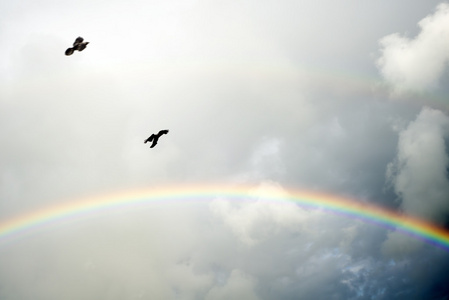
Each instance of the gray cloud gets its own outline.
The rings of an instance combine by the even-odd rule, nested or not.
[[[419,114],[415,121],[411,122],[407,128],[399,133],[399,140],[396,160],[388,165],[387,172],[388,179],[393,183],[395,191],[400,197],[401,201],[401,206],[405,212],[422,218],[440,223],[444,220],[449,208],[447,205],[446,196],[449,191],[449,181],[447,175],[447,170],[449,163],[445,141],[448,137],[449,133],[449,117],[444,115],[441,111],[425,108]]]
[[[402,212],[441,224],[446,220],[449,210],[447,199],[449,188],[448,170],[449,162],[445,141],[449,135],[449,118],[440,111],[427,108],[424,108],[417,117],[415,121],[411,122],[408,127],[399,133],[399,138],[397,154],[395,161],[389,164],[387,170],[387,177],[392,184],[396,193],[400,198],[400,205]],[[411,251],[421,244],[396,233],[392,233],[384,246],[386,253],[399,253]]]
[[[254,289],[255,284],[254,279],[245,274],[238,270],[233,270],[230,275],[226,282],[223,286],[216,286],[211,289],[206,296],[205,299],[216,300],[235,298],[255,300],[260,298],[255,294]]]
[[[391,101],[383,89],[373,57],[380,38],[395,32],[408,32],[417,39],[407,40],[411,53],[418,38],[428,37],[428,24],[439,28],[444,5],[432,13],[439,1],[380,2],[351,0],[342,5],[332,1],[241,2],[206,3],[197,1],[125,2],[111,0],[107,2],[26,2],[8,1],[0,3],[0,38],[5,42],[0,49],[0,220],[89,195],[170,184],[217,184],[254,185],[258,192],[272,188],[288,193],[290,187],[331,193],[418,214],[443,223],[447,220],[436,209],[444,210],[444,171],[441,165],[448,158],[443,142],[447,120],[444,100],[436,110],[435,97],[413,96],[430,109],[404,101]],[[0,240],[0,299],[216,299],[235,298],[258,299],[436,299],[448,296],[444,273],[448,266],[447,252],[416,240],[393,241],[389,230],[337,215],[303,208],[291,203],[268,202],[260,198],[242,200],[212,197],[200,203],[196,201],[160,202],[91,213],[71,220],[62,220],[10,240]],[[91,43],[85,51],[66,57],[63,52],[79,34]],[[432,206],[424,211],[416,207],[419,192],[441,190],[442,196],[432,196]],[[142,141],[159,128],[171,131],[151,150]],[[426,88],[447,80],[444,73],[415,84]],[[425,14],[430,14],[420,33],[414,26]],[[414,249],[409,251],[386,252],[386,245]],[[390,169],[392,189],[385,188],[385,170]],[[389,55],[388,67],[399,64]],[[382,48],[385,55],[395,43]],[[397,194],[402,196],[402,207],[397,201]]]

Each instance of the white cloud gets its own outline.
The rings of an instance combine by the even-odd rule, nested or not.
[[[212,211],[221,218],[224,222],[242,242],[250,246],[254,245],[276,234],[281,230],[301,231],[310,214],[293,203],[269,202],[257,198],[254,200],[239,201],[239,203],[233,203],[232,200],[222,199],[217,199],[212,202],[210,206]],[[269,183],[264,183],[255,192],[255,196],[259,195],[263,195],[264,191],[268,192],[273,189],[278,193],[283,191],[280,187]]]
[[[438,81],[442,75],[449,60],[449,4],[443,2],[437,8],[435,13],[424,18],[418,23],[422,31],[413,39],[408,38],[396,33],[384,37],[380,40],[382,56],[376,62],[384,78],[393,86],[393,90],[396,95],[409,91],[423,91],[434,88],[438,85]]]

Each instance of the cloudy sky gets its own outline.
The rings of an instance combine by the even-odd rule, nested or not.
[[[318,191],[388,207],[447,227],[449,223],[449,3],[430,0],[360,1],[356,0],[208,1],[128,1],[2,0],[0,8],[0,221],[67,201],[140,188],[192,184],[250,185],[257,189],[274,189],[287,193],[291,189]],[[449,299],[449,252],[393,231],[356,220],[300,207],[291,203],[274,203],[255,199],[238,202],[220,196],[207,201],[159,202],[139,207],[96,212],[70,221],[63,221],[8,241],[0,241],[0,300],[121,299]],[[79,35],[90,43],[85,50],[68,57],[63,53]],[[154,149],[143,142],[151,133],[169,128]]]

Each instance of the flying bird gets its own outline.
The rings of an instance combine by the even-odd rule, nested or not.
[[[156,145],[158,140],[163,134],[166,134],[170,131],[168,130],[160,130],[157,134],[153,134],[144,141],[144,143],[151,142],[152,142],[152,145],[149,147],[152,148]]]
[[[82,37],[78,37],[73,44],[73,47],[69,48],[65,51],[65,55],[69,56],[73,54],[75,50],[82,51],[86,48],[87,44],[89,44],[89,42],[84,42],[84,40]]]

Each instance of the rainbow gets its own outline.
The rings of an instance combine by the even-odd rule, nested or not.
[[[347,70],[323,68],[312,65],[295,65],[288,61],[264,61],[263,63],[256,61],[243,61],[228,59],[211,59],[201,58],[201,60],[189,59],[183,59],[175,60],[171,57],[168,61],[159,59],[152,61],[128,63],[119,66],[123,72],[131,71],[130,77],[137,71],[141,70],[145,72],[150,69],[158,76],[168,69],[175,69],[177,74],[183,73],[190,74],[193,72],[206,74],[215,73],[232,73],[234,77],[239,76],[247,78],[255,78],[259,80],[290,82],[297,84],[304,82],[309,85],[322,89],[323,86],[339,94],[362,94],[375,95],[383,99],[392,97],[392,90],[388,83],[380,77],[360,73],[348,72]],[[405,95],[394,95],[395,100],[401,100],[421,106],[431,104],[436,108],[446,111],[448,110],[448,100],[446,95],[423,91],[408,91]],[[116,65],[111,66],[110,62],[107,62],[102,67],[108,70],[113,67],[116,70]]]
[[[423,220],[367,203],[327,194],[293,189],[284,190],[269,188],[258,188],[246,186],[214,186],[169,186],[145,189],[88,198],[80,200],[66,202],[4,220],[0,220],[0,240],[46,225],[50,225],[63,220],[82,216],[90,213],[101,212],[105,210],[130,206],[143,205],[155,202],[182,201],[210,201],[217,198],[239,201],[252,200],[257,199],[262,201],[291,202],[305,208],[317,209],[350,217],[398,231],[442,248],[449,251],[449,231]]]

